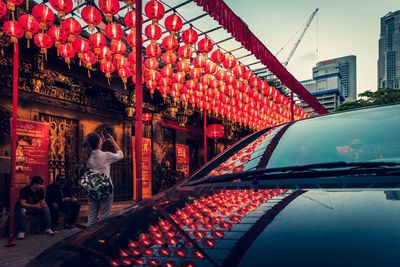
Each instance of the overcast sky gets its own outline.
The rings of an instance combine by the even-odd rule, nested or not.
[[[283,0],[224,0],[233,10],[237,14],[248,24],[250,28],[275,55],[302,26],[315,9],[319,7],[319,15],[314,19],[288,66],[289,71],[299,80],[312,79],[312,68],[319,61],[342,56],[357,55],[357,85],[358,93],[367,90],[376,90],[377,84],[377,72],[378,42],[380,31],[380,18],[389,12],[400,9],[400,0],[390,0],[368,1],[362,0]],[[299,34],[298,34],[278,56],[281,61],[285,60]],[[317,18],[318,20],[318,39],[317,36]]]

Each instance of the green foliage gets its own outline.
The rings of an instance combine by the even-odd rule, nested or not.
[[[360,94],[359,95],[360,99],[350,102],[346,102],[340,105],[335,111],[341,111],[354,109],[371,106],[389,104],[400,103],[400,90],[392,89],[379,89],[374,92],[368,90]]]

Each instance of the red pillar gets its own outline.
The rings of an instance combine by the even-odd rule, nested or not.
[[[291,88],[291,92],[290,105],[291,117],[291,121],[294,121],[294,93],[292,89]]]
[[[16,152],[17,138],[16,127],[17,123],[18,103],[18,64],[19,58],[18,43],[14,43],[14,50],[13,73],[13,92],[12,101],[13,107],[12,113],[11,136],[12,143],[11,146],[11,171],[10,190],[9,227],[9,237],[8,242],[6,246],[15,246],[14,235],[14,219],[15,217],[14,208],[16,200],[15,177],[16,173]]]
[[[204,154],[204,164],[208,163],[207,162],[207,137],[206,133],[207,123],[207,114],[205,109],[204,112],[203,119],[204,123],[203,127],[204,127],[203,134],[203,138]]]
[[[142,198],[142,129],[143,125],[142,118],[142,47],[141,45],[137,48],[136,57],[136,83],[135,87],[136,95],[136,117],[135,134],[136,174],[136,201],[140,201]],[[142,44],[142,5],[142,0],[136,0],[136,7],[135,11],[136,17],[136,44]]]

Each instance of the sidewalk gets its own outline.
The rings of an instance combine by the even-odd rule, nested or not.
[[[24,266],[32,259],[37,256],[46,249],[52,245],[73,234],[81,230],[78,229],[76,230],[67,230],[63,229],[59,230],[57,234],[53,236],[49,236],[40,234],[26,234],[25,239],[21,241],[17,240],[17,246],[9,248],[3,246],[7,243],[7,238],[0,238],[0,267],[20,267]],[[86,218],[88,210],[88,205],[82,205],[81,210],[77,223],[80,224],[85,225]],[[121,210],[133,204],[133,202],[119,202],[113,204],[112,212],[116,212]]]

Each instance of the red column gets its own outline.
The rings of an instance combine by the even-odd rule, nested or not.
[[[142,129],[143,125],[142,120],[142,47],[141,45],[137,47],[136,60],[136,83],[135,87],[136,95],[136,117],[135,134],[136,174],[136,194],[137,198],[136,201],[140,201],[142,198]],[[142,33],[142,0],[136,0],[136,7],[135,11],[136,17],[136,44],[142,44]]]
[[[290,105],[291,117],[291,121],[294,121],[294,93],[292,89],[291,88],[291,92]]]
[[[204,110],[204,113],[203,117],[204,123],[203,127],[204,127],[203,134],[203,138],[204,154],[204,164],[208,163],[207,162],[207,137],[206,133],[207,123],[207,115],[206,110]]]
[[[16,127],[17,123],[18,103],[18,64],[19,58],[18,43],[14,43],[14,50],[13,73],[13,92],[12,101],[13,107],[12,117],[11,138],[12,142],[11,147],[11,171],[10,190],[9,229],[9,237],[7,246],[15,246],[14,235],[14,219],[15,217],[14,208],[16,200],[15,177],[16,173],[16,152],[17,138]]]

